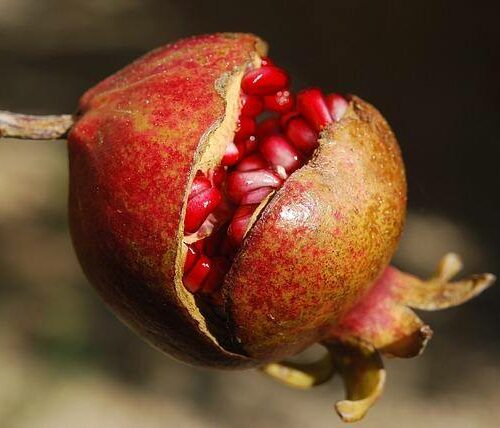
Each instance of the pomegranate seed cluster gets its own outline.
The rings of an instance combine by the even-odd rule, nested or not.
[[[220,166],[205,173],[198,171],[194,179],[188,199],[184,224],[184,231],[187,251],[183,279],[184,286],[192,293],[212,294],[218,290],[231,264],[231,260],[243,240],[253,214],[263,200],[281,187],[288,176],[307,162],[318,145],[319,132],[330,122],[340,120],[347,108],[348,102],[343,96],[333,93],[325,96],[319,89],[313,88],[303,90],[294,95],[289,88],[290,79],[286,71],[276,66],[268,58],[263,58],[261,67],[248,71],[242,79],[240,99],[240,113],[233,141],[228,144]]]

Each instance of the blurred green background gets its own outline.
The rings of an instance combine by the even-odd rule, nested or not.
[[[463,255],[467,272],[490,271],[500,273],[500,246],[498,173],[500,109],[498,10],[494,2],[380,1],[237,2],[125,0],[0,0],[0,108],[32,113],[72,112],[82,91],[151,48],[191,34],[228,30],[253,31],[270,41],[272,57],[291,72],[297,87],[314,84],[333,91],[358,93],[378,106],[390,121],[400,139],[408,171],[411,210],[396,264],[415,273],[429,274],[439,257],[451,249]],[[0,142],[0,428],[122,427],[324,427],[341,426],[331,406],[343,393],[339,380],[309,392],[291,391],[253,372],[223,373],[187,367],[156,352],[131,333],[108,312],[81,273],[70,243],[66,220],[67,168],[64,142]],[[500,294],[498,285],[467,305],[440,313],[422,314],[436,332],[424,356],[412,361],[388,361],[388,383],[385,395],[359,427],[497,427],[500,419],[500,337]]]

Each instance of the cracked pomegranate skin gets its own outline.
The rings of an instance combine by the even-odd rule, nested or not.
[[[227,290],[231,316],[236,333],[252,356],[262,359],[278,360],[302,350],[305,343],[313,343],[323,338],[329,325],[338,322],[347,309],[353,306],[389,262],[397,244],[403,223],[406,203],[406,187],[403,167],[397,143],[387,124],[375,109],[357,98],[352,98],[352,108],[341,121],[326,130],[323,134],[319,148],[311,161],[291,176],[265,209],[260,220],[253,226],[227,278]]]
[[[271,198],[248,233],[233,261],[222,288],[226,321],[218,323],[200,309],[205,304],[185,290],[182,284],[182,248],[184,206],[204,148],[227,114],[228,82],[242,77],[244,71],[255,66],[266,53],[265,44],[255,36],[246,34],[217,34],[186,39],[151,52],[88,91],[81,99],[78,118],[69,135],[70,179],[70,224],[74,245],[86,275],[113,311],[150,343],[180,360],[194,364],[222,368],[242,368],[256,366],[292,355],[327,336],[330,331],[367,291],[389,262],[397,244],[404,220],[406,201],[406,183],[399,148],[392,132],[378,111],[357,97],[350,97],[348,109],[341,121],[328,125],[321,135],[319,147],[306,165],[294,172]]]

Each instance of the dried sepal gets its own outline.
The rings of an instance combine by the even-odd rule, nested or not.
[[[293,362],[284,362],[268,364],[261,368],[262,372],[274,379],[291,387],[302,389],[307,389],[325,382],[332,378],[335,373],[339,373],[343,380],[347,399],[339,401],[335,404],[336,411],[344,422],[354,422],[362,419],[383,391],[385,380],[385,371],[379,353],[371,344],[350,338],[339,340],[331,340],[323,343],[329,353],[315,363],[302,364]]]
[[[398,294],[399,272],[394,268],[388,267],[375,283],[367,294],[342,320],[332,331],[332,337],[350,337],[360,339],[372,345],[382,353],[387,356],[406,358],[413,357],[421,353],[432,334],[431,329],[408,307],[402,304]]]
[[[332,337],[351,337],[361,339],[371,344],[384,355],[407,358],[418,355],[422,352],[432,335],[432,331],[410,308],[429,310],[443,309],[463,303],[478,294],[494,282],[495,278],[492,274],[473,275],[462,280],[454,282],[449,281],[463,268],[460,259],[456,254],[450,253],[441,260],[434,275],[428,280],[423,280],[392,267],[387,267],[364,298],[349,312],[332,332]]]
[[[457,254],[449,253],[443,257],[438,265],[434,275],[425,282],[415,277],[400,272],[401,280],[401,287],[403,291],[403,300],[405,304],[416,309],[431,311],[437,310],[459,305],[473,298],[492,285],[496,278],[494,275],[488,273],[472,275],[458,281],[450,282],[463,267],[460,257]]]
[[[267,364],[261,368],[262,372],[268,376],[290,387],[301,389],[307,389],[325,383],[334,376],[335,370],[331,355],[328,353],[317,361],[312,363],[303,363],[283,361],[283,362]]]
[[[347,398],[336,403],[334,408],[344,422],[356,422],[363,418],[371,407],[382,393],[384,387],[386,375],[380,355],[372,345],[365,342],[352,339],[347,339],[343,340],[324,342],[329,350],[336,369],[342,377],[346,391]]]

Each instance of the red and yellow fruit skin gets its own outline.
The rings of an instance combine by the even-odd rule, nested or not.
[[[329,126],[322,134],[319,148],[310,163],[292,175],[264,209],[248,235],[222,288],[230,324],[222,343],[237,343],[231,352],[214,341],[194,315],[192,306],[175,283],[179,262],[183,203],[186,199],[195,161],[207,138],[207,134],[223,117],[226,104],[219,84],[223,76],[250,67],[256,54],[265,55],[263,44],[256,36],[241,34],[218,34],[187,39],[154,51],[89,90],[81,99],[78,119],[69,136],[70,178],[70,224],[74,245],[86,275],[104,299],[121,318],[156,347],[187,363],[222,368],[242,368],[255,366],[294,354],[316,341],[326,339],[332,328],[359,299],[388,263],[397,243],[405,216],[406,188],[403,166],[396,140],[384,119],[373,107],[354,97],[346,114],[340,122]]]
[[[189,180],[195,156],[207,133],[224,115],[225,101],[217,89],[217,82],[224,74],[249,65],[261,42],[256,36],[224,34],[191,38],[153,51],[85,93],[80,101],[80,117],[69,134],[70,186],[69,216],[73,242],[84,271],[103,298],[120,317],[155,346],[177,358],[190,363],[223,367],[255,365],[250,359],[226,351],[201,332],[197,322],[181,299],[174,286],[175,265],[179,244],[179,228],[183,221],[181,210],[189,185]]]
[[[351,97],[350,107],[340,122],[331,124],[322,134],[319,147],[311,161],[291,176],[272,199],[245,239],[242,249],[233,263],[225,288],[229,310],[235,333],[249,354],[261,360],[276,361],[293,354],[328,336],[329,326],[335,325],[365,292],[389,262],[398,242],[405,217],[406,203],[406,183],[403,165],[398,144],[387,123],[375,108],[356,97]]]

